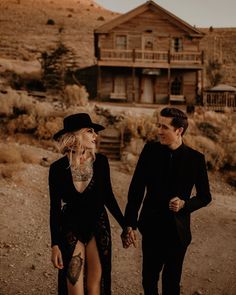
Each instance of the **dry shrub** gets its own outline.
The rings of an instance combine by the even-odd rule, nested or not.
[[[125,137],[129,137],[130,138],[134,137],[137,138],[141,138],[145,140],[153,140],[157,138],[157,132],[156,119],[155,117],[145,116],[138,117],[132,116],[127,116],[129,117],[125,117],[123,121],[119,124],[120,128],[124,130]]]
[[[197,126],[195,121],[193,119],[189,119],[188,122],[189,126],[188,124],[188,130],[187,128],[186,134],[190,134],[195,135],[199,134],[199,130]]]
[[[226,157],[224,149],[218,144],[216,143],[212,140],[206,137],[200,135],[196,136],[187,135],[185,138],[185,143],[195,149],[203,153],[205,156],[208,167],[210,169],[218,170],[225,165],[226,161]]]
[[[25,133],[23,132],[29,133],[33,133],[37,127],[37,122],[35,117],[33,114],[27,115],[29,114],[22,114],[24,115],[20,115],[16,118],[9,121],[6,125],[7,130],[9,134],[13,134],[17,132],[20,132]]]
[[[236,188],[236,171],[227,171],[225,176],[227,183]]]
[[[234,167],[235,169],[236,165],[236,141],[234,142],[232,142],[224,145],[226,156],[227,154],[226,158],[227,156],[227,161],[226,165],[230,167]]]
[[[4,94],[0,93],[0,106],[1,104],[0,114],[1,116],[12,117],[13,115],[16,117],[21,114],[28,114],[32,116],[36,116],[43,117],[47,116],[54,111],[53,108],[52,104],[45,102],[40,102],[25,93],[20,93],[16,91],[15,90],[9,89],[6,94]]]
[[[58,117],[57,118],[53,117],[48,117],[50,118],[40,118],[38,124],[37,131],[36,129],[35,135],[40,139],[51,139],[54,134],[61,128],[62,124],[62,118]]]
[[[186,137],[187,142],[191,145],[193,143],[196,149],[200,148],[208,154],[208,158],[210,166],[217,162],[216,169],[228,167],[236,167],[236,156],[235,152],[236,148],[236,124],[235,115],[231,113],[224,114],[211,111],[207,111],[201,110],[201,112],[196,112],[193,119],[194,125],[189,119],[190,127],[187,132]],[[202,148],[202,139],[198,144],[198,138],[206,138],[212,139],[213,142],[218,142],[215,145],[216,149],[214,153],[213,148],[209,150],[206,148]],[[216,153],[219,152],[218,157],[218,161],[216,160],[217,156]],[[202,133],[203,137],[197,137]],[[212,157],[209,157],[210,153]]]
[[[1,167],[1,177],[7,179],[11,179],[16,171],[14,166],[10,165],[5,166]]]
[[[23,160],[19,148],[18,150],[15,146],[5,145],[1,145],[0,162],[1,163],[21,163]]]
[[[229,118],[227,114],[214,112],[215,111],[207,111],[203,113],[203,117],[204,119],[202,120],[210,123],[213,123],[221,126],[225,124],[225,122],[226,124]]]
[[[126,152],[130,153],[137,156],[138,154],[139,156],[144,146],[144,140],[140,138],[132,138],[130,142],[128,147],[126,148]]]
[[[47,117],[51,115],[53,113],[54,113],[53,105],[51,103],[43,102],[39,102],[37,101],[34,107],[34,112],[35,116],[40,117]]]
[[[208,122],[201,122],[197,124],[197,125],[199,129],[203,134],[205,136],[213,140],[218,141],[219,139],[220,128]]]
[[[87,91],[86,90],[85,86],[79,86],[75,84],[73,85],[68,85],[65,87],[64,94],[64,101],[66,105],[77,105],[84,106],[88,104],[88,97],[89,95]]]
[[[24,163],[39,164],[41,163],[41,159],[36,152],[30,149],[21,149],[21,153],[22,159]]]
[[[42,158],[38,153],[38,152],[28,146],[11,143],[5,144],[1,143],[3,144],[0,144],[1,151],[0,158],[0,163],[5,164],[7,164],[7,166],[14,164],[18,165],[24,163],[40,164],[42,160]]]
[[[1,92],[0,96],[0,100],[1,108],[0,113],[2,116],[6,116],[8,117],[13,115],[17,116],[19,114],[30,114],[34,108],[35,103],[35,99],[32,97],[24,93],[20,93],[14,90],[8,88],[7,93],[3,94]]]

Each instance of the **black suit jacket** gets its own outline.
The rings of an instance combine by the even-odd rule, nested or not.
[[[211,201],[211,197],[204,155],[197,151],[183,144],[177,150],[170,150],[167,146],[162,145],[158,142],[146,143],[139,158],[130,186],[128,196],[128,201],[125,212],[126,225],[134,228],[138,228],[143,235],[150,229],[155,233],[156,228],[157,234],[160,229],[164,232],[166,224],[162,220],[172,220],[181,241],[184,245],[188,245],[191,241],[190,220],[190,213],[206,205]],[[185,201],[185,206],[177,214],[169,210],[169,200],[175,196],[179,197]],[[192,196],[192,190],[195,185],[196,194]],[[141,206],[141,214],[138,213]]]

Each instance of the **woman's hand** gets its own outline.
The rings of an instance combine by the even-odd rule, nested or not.
[[[54,267],[59,269],[63,269],[63,263],[61,251],[58,246],[59,245],[54,245],[52,248],[51,256],[51,260],[53,264]]]
[[[124,229],[121,235],[121,237],[124,249],[125,248],[127,248],[132,244],[133,244],[135,248],[136,246],[136,234],[135,230],[134,230],[130,227],[126,227],[128,228]]]

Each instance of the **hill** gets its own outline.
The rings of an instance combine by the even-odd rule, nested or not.
[[[46,0],[11,0],[0,2],[0,58],[6,58],[28,60],[34,60],[40,57],[41,53],[45,51],[49,51],[56,47],[58,42],[61,41],[74,52],[77,63],[81,67],[90,65],[94,63],[93,42],[93,32],[94,28],[115,17],[117,14],[110,11],[106,10],[91,0],[58,0],[54,1]]]
[[[89,0],[1,0],[0,5],[0,58],[13,59],[18,59],[28,61],[34,61],[38,59],[43,52],[49,52],[56,48],[60,40],[70,51],[75,64],[79,68],[89,66],[95,64],[94,53],[94,49],[93,30],[99,26],[119,15],[100,6],[95,1]],[[205,63],[208,64],[209,60],[218,61],[221,65],[222,82],[236,87],[236,74],[235,70],[236,62],[236,28],[212,28],[200,28],[206,34],[202,41],[201,45],[205,52]]]

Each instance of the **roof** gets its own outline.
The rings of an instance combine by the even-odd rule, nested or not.
[[[160,11],[165,15],[168,20],[176,26],[180,27],[188,32],[190,36],[199,37],[203,37],[205,34],[201,31],[197,29],[181,19],[170,12],[166,10],[151,0],[149,0],[143,4],[124,14],[117,17],[109,22],[106,23],[96,29],[95,28],[95,33],[107,33],[112,30],[112,29],[129,20],[137,16],[150,9],[154,11]]]
[[[236,92],[236,88],[232,86],[224,84],[219,84],[209,89],[208,91],[212,91],[219,92],[217,91],[224,92]]]

